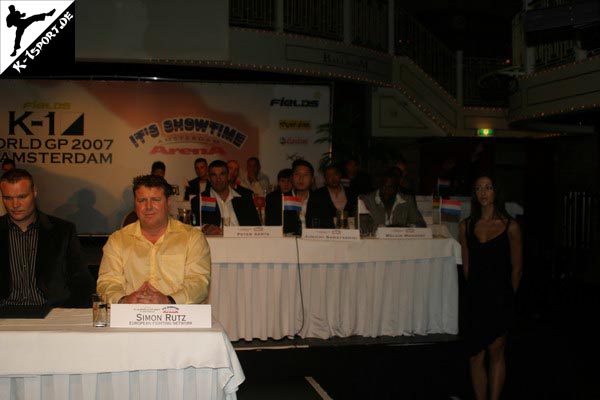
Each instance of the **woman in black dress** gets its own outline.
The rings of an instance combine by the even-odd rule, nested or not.
[[[514,294],[519,286],[522,270],[522,245],[519,224],[509,216],[494,181],[487,174],[476,179],[473,190],[471,216],[461,222],[459,231],[467,293],[465,336],[469,351],[471,376],[472,385],[477,399],[499,399],[505,379],[505,353],[506,336],[514,317]],[[485,364],[486,352],[488,356],[488,365]]]

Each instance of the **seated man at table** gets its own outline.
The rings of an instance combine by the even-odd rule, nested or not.
[[[275,226],[283,225],[283,229],[284,233],[288,233],[301,234],[301,229],[307,213],[308,203],[311,193],[311,188],[314,178],[314,169],[311,163],[302,159],[298,159],[293,162],[292,167],[292,190],[279,195],[274,195],[267,198],[266,205],[266,225]],[[283,224],[282,221],[282,213],[283,215]]]
[[[36,205],[37,189],[30,174],[22,169],[11,169],[0,178],[0,188],[2,192],[2,200],[8,214],[0,217],[0,305],[33,305],[55,307],[87,307],[91,305],[91,295],[93,291],[93,280],[87,268],[84,264],[80,244],[76,234],[75,226],[70,222],[45,214],[38,210]]]
[[[372,192],[371,178],[369,174],[364,171],[360,169],[360,164],[359,159],[354,157],[347,160],[344,164],[344,168],[343,175],[345,183],[344,187],[345,186],[350,187],[353,191],[359,195],[363,195]]]
[[[254,193],[250,188],[246,187],[241,184],[241,179],[239,178],[240,166],[236,160],[227,160],[229,186],[242,196],[248,196],[253,198]]]
[[[272,192],[267,194],[266,199],[267,202],[275,196],[281,197],[283,193],[289,193],[292,189],[291,177],[292,175],[292,169],[287,168],[279,171],[277,175],[277,185]]]
[[[388,170],[384,174],[380,182],[379,189],[369,194],[360,196],[373,219],[373,223],[375,227],[382,226],[407,227],[425,227],[426,224],[421,214],[417,208],[415,201],[399,193],[398,188],[399,183],[397,178],[397,174],[392,170]]]
[[[217,235],[222,234],[222,220],[230,226],[256,226],[260,225],[260,219],[254,204],[251,191],[247,190],[250,194],[242,195],[238,189],[230,188],[228,164],[221,160],[214,160],[209,166],[209,176],[210,188],[193,199],[191,202],[192,211],[202,227],[202,231],[208,235]]]
[[[206,158],[197,158],[194,162],[194,169],[197,177],[193,179],[188,182],[187,183],[185,188],[184,199],[186,201],[200,193],[205,190],[208,183],[208,166]]]
[[[261,172],[261,165],[259,159],[256,157],[251,157],[247,159],[246,170],[240,177],[241,185],[252,190],[255,196],[264,197],[268,192],[270,185],[269,178],[265,174]]]
[[[356,211],[357,205],[357,196],[352,188],[344,188],[341,184],[341,172],[337,166],[331,165],[324,170],[324,174],[325,185],[313,192],[308,201],[306,220],[307,227],[312,228],[321,228],[330,229],[334,228],[334,219],[338,210],[345,211],[348,215],[353,216]]]
[[[110,303],[128,303],[160,304],[177,303],[192,304],[201,302],[207,297],[210,278],[211,262],[209,246],[203,234],[197,229],[169,217],[171,187],[162,177],[151,175],[136,177],[133,181],[134,205],[139,220],[111,234],[104,248],[97,284],[97,291]]]

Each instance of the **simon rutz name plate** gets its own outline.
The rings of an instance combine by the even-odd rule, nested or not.
[[[283,237],[283,230],[282,226],[224,226],[223,229],[223,237],[232,238],[266,238]]]
[[[429,228],[418,228],[384,227],[379,227],[376,232],[376,238],[379,239],[432,239],[432,230]]]
[[[119,328],[167,328],[171,329],[192,328],[212,328],[212,316],[211,305],[197,304],[111,304],[110,327]]]

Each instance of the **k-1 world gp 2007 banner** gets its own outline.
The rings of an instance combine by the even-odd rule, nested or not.
[[[235,84],[163,82],[0,80],[0,160],[13,159],[18,167],[31,171],[38,189],[38,205],[42,211],[76,222],[79,234],[107,234],[118,228],[124,215],[133,209],[132,180],[136,175],[149,174],[154,160],[166,163],[166,180],[180,190],[174,199],[175,208],[181,204],[187,182],[195,177],[194,159],[201,157],[210,162],[216,159],[237,160],[244,170],[248,157],[259,156],[264,171],[275,184],[278,170],[289,168],[294,158],[305,158],[317,168],[320,159],[328,149],[328,144],[315,144],[317,127],[330,121],[330,88],[326,86],[255,84]]]

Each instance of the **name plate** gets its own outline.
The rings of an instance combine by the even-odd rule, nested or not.
[[[212,328],[211,309],[211,305],[195,304],[111,304],[110,326],[117,328],[167,328],[171,329],[194,328]]]
[[[224,226],[223,229],[223,237],[232,238],[278,238],[283,237],[283,226]]]
[[[318,229],[302,228],[302,239],[317,240],[344,241],[351,241],[360,240],[360,231],[357,229]]]
[[[429,228],[418,228],[396,227],[379,227],[376,232],[376,238],[381,239],[432,239],[432,230]]]

